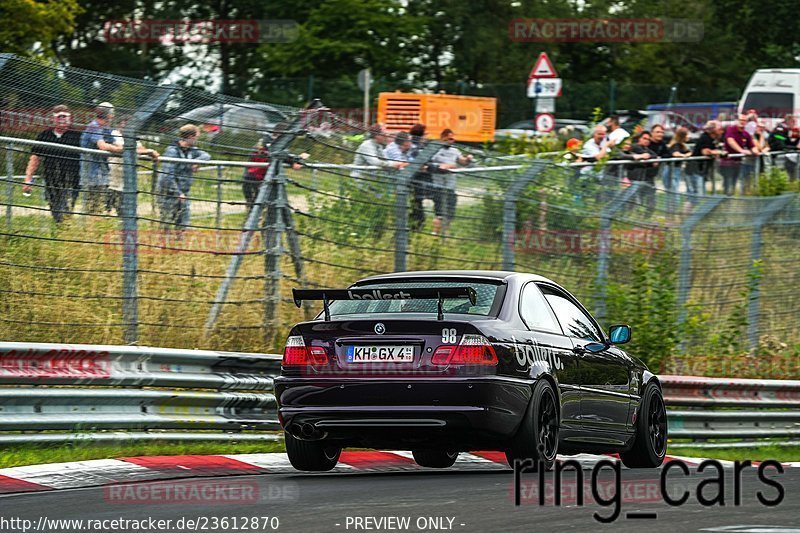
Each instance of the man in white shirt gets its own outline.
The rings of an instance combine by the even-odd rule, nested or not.
[[[580,154],[583,162],[594,163],[607,156],[611,147],[607,139],[607,128],[602,125],[596,125],[593,131],[592,137],[584,143]],[[594,174],[592,166],[581,167],[581,174],[585,177]]]
[[[619,125],[619,116],[613,115],[608,118],[608,133],[607,137],[610,144],[609,148],[616,146],[621,146],[622,141],[631,135]]]
[[[368,138],[357,148],[355,157],[353,163],[354,166],[373,166],[387,168],[401,169],[409,164],[403,161],[391,161],[386,158],[384,154],[384,148],[388,141],[388,138],[381,124],[375,124],[368,129]],[[364,170],[356,168],[351,171],[350,177],[354,178],[360,178]]]
[[[431,166],[435,168],[433,175],[433,184],[435,217],[432,222],[432,229],[434,234],[445,234],[450,223],[455,215],[457,199],[456,190],[456,174],[450,173],[449,170],[469,165],[473,159],[471,154],[464,156],[459,149],[452,146],[455,141],[454,132],[450,129],[444,129],[439,139],[448,145],[439,150],[431,159]]]

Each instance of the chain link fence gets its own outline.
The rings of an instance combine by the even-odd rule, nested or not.
[[[451,171],[433,172],[446,142],[425,141],[411,164],[399,170],[385,158],[366,164],[355,156],[367,136],[362,126],[317,105],[302,109],[245,100],[70,68],[55,68],[4,54],[0,58],[0,135],[6,164],[0,202],[4,218],[0,231],[0,340],[117,344],[121,343],[266,352],[282,345],[288,326],[314,314],[311,308],[296,309],[290,299],[292,286],[342,286],[367,275],[401,270],[506,269],[537,272],[562,284],[590,306],[604,324],[632,322],[640,342],[635,348],[664,354],[681,349],[694,353],[754,347],[767,336],[786,342],[799,340],[794,318],[800,309],[795,290],[800,280],[800,200],[795,193],[771,197],[721,196],[717,164],[707,165],[703,195],[663,191],[659,174],[654,184],[630,179],[637,167],[614,161],[602,168],[559,161],[504,156],[478,147],[457,146],[472,161]],[[40,133],[52,127],[54,105],[68,105],[74,132],[83,133],[98,117],[97,106],[105,101],[114,105],[114,116],[99,129],[120,130],[106,141],[125,140],[122,153],[102,154],[94,136],[92,148],[37,144]],[[681,163],[662,162],[657,172],[681,172]],[[90,188],[97,173],[111,184],[110,190]],[[185,127],[188,123],[201,128],[196,145]],[[40,154],[39,168],[31,169],[31,155]],[[53,179],[53,166],[69,168]]]

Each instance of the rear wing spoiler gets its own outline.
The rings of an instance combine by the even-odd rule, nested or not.
[[[393,300],[416,299],[436,299],[438,303],[438,320],[443,320],[443,299],[452,299],[467,298],[474,306],[476,302],[476,294],[473,288],[464,286],[465,287],[415,288],[376,289],[362,288],[338,289],[292,289],[295,306],[300,307],[303,301],[323,301],[325,320],[330,321],[330,315],[328,304],[330,300]]]

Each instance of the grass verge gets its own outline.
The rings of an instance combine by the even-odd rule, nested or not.
[[[244,442],[238,443],[218,442],[198,442],[192,443],[160,441],[146,442],[108,443],[83,443],[64,445],[17,445],[0,447],[0,468],[39,464],[138,456],[239,454],[256,453],[285,452],[284,441],[268,442]],[[800,447],[783,447],[771,445],[748,448],[731,448],[713,449],[681,447],[667,449],[669,455],[726,460],[742,460],[761,461],[771,459],[783,462],[800,461]]]
[[[178,442],[160,441],[113,443],[98,443],[82,442],[74,444],[20,445],[0,446],[0,468],[39,464],[139,456],[239,454],[281,452],[285,450],[283,441],[276,441],[231,443],[227,442]]]
[[[750,448],[712,448],[714,449],[691,447],[669,447],[667,453],[671,455],[735,461],[740,461],[749,460],[754,461],[775,460],[783,462],[800,461],[800,447],[792,446],[761,445]]]

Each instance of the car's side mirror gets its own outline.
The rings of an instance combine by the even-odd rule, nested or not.
[[[612,344],[623,344],[629,342],[631,339],[631,327],[627,325],[612,325],[609,329],[609,339]]]

